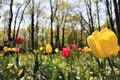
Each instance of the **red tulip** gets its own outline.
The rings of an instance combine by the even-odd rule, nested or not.
[[[70,48],[68,47],[64,48],[62,50],[62,56],[66,58],[69,58],[70,56]]]
[[[25,41],[23,39],[19,37],[20,38],[16,38],[16,42],[17,44],[21,44]]]
[[[75,44],[73,44],[71,45],[73,50],[76,50],[77,49],[77,45]]]

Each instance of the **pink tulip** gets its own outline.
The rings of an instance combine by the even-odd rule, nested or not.
[[[20,53],[18,52],[20,52],[20,48],[16,48],[16,52]]]

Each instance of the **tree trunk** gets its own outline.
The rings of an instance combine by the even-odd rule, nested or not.
[[[15,32],[16,26],[17,18],[19,11],[22,6],[23,5],[20,5],[17,10],[16,16],[15,17],[14,26],[13,37],[13,41],[15,38]]]
[[[32,50],[34,50],[34,0],[32,0],[32,8],[31,21],[31,42]]]
[[[65,30],[65,23],[63,24],[62,33],[62,47],[64,47],[64,36],[65,32],[64,34]]]
[[[13,0],[11,0],[10,7],[10,17],[9,22],[8,35],[8,40],[10,40],[11,36],[11,28],[13,16],[12,6],[13,4]]]
[[[98,2],[96,2],[97,11],[97,15],[98,23],[98,29],[100,32],[100,23],[99,12]]]
[[[111,15],[112,11],[110,12],[109,6],[110,8],[109,3],[109,2],[110,1],[106,0],[107,11],[110,21],[110,28],[109,26],[107,27],[112,29],[116,34],[116,32],[114,26],[112,15],[112,13]],[[115,0],[113,0],[113,1],[114,1]]]
[[[63,15],[62,18],[62,25],[63,23],[62,30],[62,47],[61,50],[64,46],[64,40],[65,30],[65,26],[66,20],[65,22],[67,15]],[[64,12],[63,14],[65,14]]]
[[[60,44],[59,33],[59,29],[60,25],[58,17],[57,19],[57,29],[56,42],[56,48],[60,48]]]
[[[51,13],[51,18],[50,16],[51,22],[51,45],[53,48],[53,10],[52,1],[50,0]]]
[[[115,10],[114,8],[115,12],[116,21],[117,29],[118,39],[119,45],[120,43],[120,9],[118,9],[118,5],[119,5],[120,8],[120,1],[118,0],[119,2],[117,5],[117,1],[115,0],[113,0],[114,6]]]
[[[89,8],[90,15],[91,27],[93,33],[94,30],[93,19],[92,15],[91,4],[91,0],[89,0],[88,8]]]
[[[90,22],[88,22],[90,33],[91,35],[92,33],[92,29],[90,23],[91,19],[90,21],[90,17],[89,13],[90,15],[89,11],[88,7],[89,9],[89,5],[87,1],[85,1],[86,8],[88,20]],[[80,14],[81,16],[81,13]]]
[[[18,28],[16,33],[16,37],[17,39],[18,35],[21,23],[23,19],[24,12],[27,6],[30,2],[30,0],[29,0],[27,4],[25,6],[22,13],[20,21],[18,25]]]
[[[39,27],[38,26],[39,22],[37,20],[36,25],[36,34],[35,38],[36,36],[35,43],[35,49],[38,49],[38,33]],[[38,13],[37,16],[38,18]]]

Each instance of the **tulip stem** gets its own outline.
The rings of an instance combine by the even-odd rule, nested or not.
[[[17,52],[16,63],[17,67],[19,67],[19,54]]]
[[[108,61],[112,71],[114,76],[114,79],[117,80],[116,77],[115,72],[113,68],[112,64],[109,58],[107,58]]]
[[[101,68],[101,65],[99,59],[97,57],[97,60],[99,68]]]

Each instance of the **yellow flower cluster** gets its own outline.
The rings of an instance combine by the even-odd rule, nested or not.
[[[88,44],[91,49],[91,50],[94,54],[96,57],[102,58],[106,58],[112,56],[117,56],[119,48],[118,43],[117,37],[113,31],[109,29],[103,29],[103,30],[99,32],[100,31],[95,31],[91,34],[93,35],[88,36],[87,40]]]
[[[15,47],[13,48],[9,48],[5,46],[4,49],[3,47],[4,52],[10,51],[14,51],[15,53],[16,49]]]
[[[38,51],[42,51],[44,53],[52,53],[53,49],[51,45],[50,44],[46,44],[45,49],[44,47],[40,47]],[[60,52],[58,48],[56,48],[55,47],[54,52],[59,53]]]

